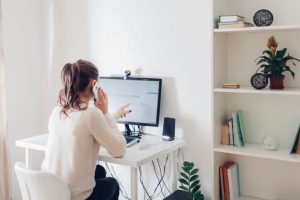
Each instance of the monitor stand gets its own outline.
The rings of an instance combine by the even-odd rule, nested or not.
[[[124,136],[129,137],[136,137],[140,138],[142,134],[142,132],[140,128],[139,129],[138,131],[134,130],[131,130],[129,124],[124,124],[125,128],[125,131],[123,132]]]
[[[129,124],[125,124],[125,136],[132,136],[132,132],[129,126]]]

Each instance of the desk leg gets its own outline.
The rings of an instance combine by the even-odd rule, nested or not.
[[[173,174],[172,189],[173,192],[177,190],[177,182],[178,178],[177,169],[177,160],[176,151],[173,151],[171,154],[171,159],[173,168],[172,170]]]
[[[26,168],[30,168],[31,166],[31,160],[30,149],[26,148],[25,149],[25,162]]]
[[[136,200],[138,199],[137,195],[138,196],[137,188],[138,190],[137,183],[137,168],[131,167],[131,200]]]

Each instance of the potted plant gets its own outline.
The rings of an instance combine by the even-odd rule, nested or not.
[[[200,189],[200,184],[199,175],[197,175],[197,173],[199,170],[198,168],[194,168],[194,163],[185,161],[182,166],[182,170],[183,170],[180,174],[179,181],[181,184],[181,186],[179,186],[181,189],[192,194],[194,200],[204,200],[204,197]]]
[[[288,64],[290,63],[294,65],[295,66],[296,65],[295,61],[300,61],[299,59],[293,57],[288,54],[286,56],[287,48],[284,48],[280,50],[277,50],[278,44],[274,36],[271,36],[268,40],[267,45],[268,49],[264,51],[263,50],[263,55],[259,57],[257,63],[255,64],[259,65],[259,67],[256,72],[260,70],[264,73],[267,78],[270,78],[270,88],[273,89],[283,89],[284,87],[283,81],[285,77],[285,75],[283,75],[283,72],[290,72],[293,78],[294,78],[295,74],[291,69]]]

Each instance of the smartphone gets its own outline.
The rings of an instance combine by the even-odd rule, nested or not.
[[[98,92],[101,87],[100,86],[98,82],[97,81],[93,88],[93,91],[94,97],[96,100],[97,102],[99,98],[98,96]]]

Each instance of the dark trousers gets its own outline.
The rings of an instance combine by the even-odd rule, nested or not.
[[[90,196],[87,200],[118,200],[119,194],[119,185],[115,178],[110,177],[106,177],[106,172],[104,168],[102,166],[98,165],[96,166],[95,177],[96,185],[93,190],[92,194]]]

